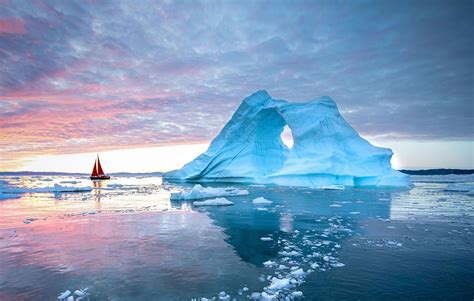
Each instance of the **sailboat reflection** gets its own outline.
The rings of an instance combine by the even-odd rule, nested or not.
[[[93,183],[93,187],[94,187],[93,191],[96,202],[100,202],[101,200],[102,193],[103,183],[102,181],[92,181]]]

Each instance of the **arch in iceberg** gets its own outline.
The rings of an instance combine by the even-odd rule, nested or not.
[[[207,151],[180,169],[165,174],[165,179],[173,181],[220,182],[232,182],[269,183],[291,186],[308,186],[315,187],[336,184],[348,186],[411,186],[409,176],[392,169],[390,162],[393,152],[389,149],[374,146],[360,136],[342,117],[334,101],[328,97],[324,97],[306,102],[292,103],[271,98],[266,91],[258,91],[245,99],[229,121],[218,135],[211,143]],[[282,141],[281,134],[286,124],[292,130],[294,144],[290,150]]]

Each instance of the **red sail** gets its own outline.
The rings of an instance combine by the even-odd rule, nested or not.
[[[101,166],[100,161],[98,156],[97,159],[97,163],[98,175],[103,176],[104,174],[104,172]]]
[[[98,175],[97,168],[97,159],[95,162],[91,176],[93,176],[93,177]]]

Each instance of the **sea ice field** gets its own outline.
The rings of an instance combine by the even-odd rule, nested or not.
[[[457,300],[472,300],[474,296],[474,176],[411,176],[414,186],[408,189],[327,187],[319,189],[270,185],[217,184],[207,183],[201,185],[166,183],[158,176],[129,176],[113,177],[110,181],[93,183],[86,176],[0,176],[0,300],[284,300],[398,300],[402,299]]]

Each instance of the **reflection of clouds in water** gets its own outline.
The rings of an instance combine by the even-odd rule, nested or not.
[[[237,297],[244,284],[252,292],[276,294],[280,277],[288,280],[288,290],[284,293],[306,291],[301,285],[311,273],[322,273],[334,268],[352,269],[355,264],[340,254],[340,250],[351,253],[351,246],[402,248],[406,242],[389,236],[379,228],[393,228],[388,218],[405,219],[412,217],[422,221],[431,220],[430,210],[436,214],[448,209],[448,214],[470,214],[474,211],[464,194],[443,191],[445,184],[435,183],[423,183],[411,190],[369,189],[347,189],[343,191],[327,191],[256,186],[246,186],[252,196],[232,197],[234,205],[225,208],[211,207],[194,209],[191,202],[170,202],[170,191],[187,188],[177,184],[157,185],[159,178],[118,177],[110,181],[95,184],[92,193],[62,193],[60,200],[54,199],[52,194],[28,194],[15,201],[0,201],[0,235],[3,224],[10,227],[16,223],[24,227],[35,227],[35,236],[31,237],[19,230],[19,238],[9,240],[10,232],[6,233],[3,243],[21,244],[22,254],[0,256],[0,266],[8,266],[8,259],[25,264],[7,281],[36,282],[39,291],[53,289],[55,294],[61,291],[65,276],[75,273],[72,279],[79,285],[91,285],[91,279],[100,278],[101,287],[94,287],[94,292],[110,293],[123,278],[134,279],[133,283],[123,283],[124,290],[133,290],[135,285],[140,286],[146,296],[152,298],[158,289],[168,293],[173,292],[183,299],[192,291],[195,297],[215,295],[224,290],[232,297]],[[201,289],[191,288],[180,291],[174,286],[178,276],[182,280],[191,279],[202,285]],[[263,196],[274,201],[265,211],[259,211],[251,202],[254,196]],[[367,240],[367,225],[372,220],[377,237]],[[14,181],[25,181],[32,185],[44,182],[38,178],[26,177]],[[49,278],[57,282],[51,286],[44,282]],[[53,177],[53,181],[65,181],[65,177]],[[23,219],[35,217],[25,226]],[[355,244],[345,244],[351,236]],[[58,274],[49,277],[47,269]],[[213,275],[228,275],[215,280]],[[48,220],[37,219],[48,215]],[[379,219],[386,220],[387,224],[380,223]],[[363,225],[362,237],[359,231]],[[262,283],[258,278],[263,274]]]
[[[281,213],[280,216],[280,230],[287,233],[291,233],[293,230],[293,216],[289,213]]]
[[[160,298],[167,300],[175,300],[177,291],[183,299],[190,299],[210,291],[218,291],[222,287],[230,287],[234,281],[256,285],[259,280],[245,279],[246,275],[255,274],[254,268],[243,263],[226,243],[221,228],[215,226],[206,214],[191,212],[163,212],[152,215],[147,213],[139,214],[100,214],[84,218],[70,217],[45,223],[35,222],[35,236],[26,235],[21,229],[14,243],[23,251],[14,253],[0,247],[3,255],[0,262],[5,269],[0,270],[0,278],[6,280],[5,285],[12,289],[4,295],[7,300],[11,299],[20,292],[26,296],[41,300],[52,299],[66,288],[88,286],[98,300],[128,296],[138,287],[143,296],[156,296],[156,291],[160,291]],[[128,283],[117,291],[117,283]],[[14,272],[11,268],[20,265]]]

